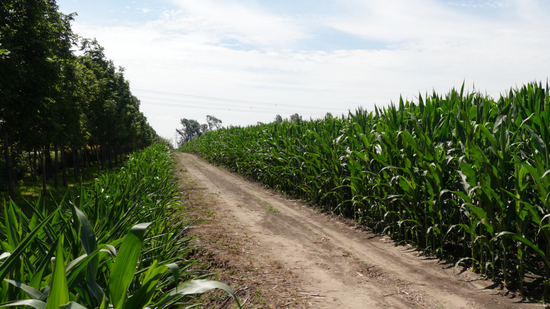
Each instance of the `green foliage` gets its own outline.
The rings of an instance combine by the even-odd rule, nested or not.
[[[90,145],[97,154],[96,159],[103,164],[108,158],[110,166],[112,156],[143,148],[153,143],[158,136],[139,109],[139,100],[131,94],[129,84],[125,79],[122,68],[115,68],[113,62],[105,57],[103,48],[94,40],[80,39],[82,55],[76,56],[71,49],[78,41],[69,26],[73,16],[60,13],[55,0],[5,0],[0,3],[0,90],[0,143],[2,150],[0,190],[8,188],[12,199],[16,198],[14,183],[21,178],[21,170],[14,169],[21,166],[17,160],[21,153],[37,152],[46,157],[40,159],[44,168],[43,191],[46,191],[46,182],[52,172],[61,168],[49,166],[51,152],[81,151]],[[90,159],[81,158],[72,164],[83,166],[82,161]],[[61,169],[65,170],[66,163],[64,157]],[[38,166],[32,166],[32,170],[38,170]]]
[[[180,120],[182,126],[182,130],[176,129],[177,132],[180,136],[180,141],[179,143],[181,147],[181,145],[195,137],[197,137],[203,134],[203,132],[201,128],[201,125],[196,120],[184,118]]]
[[[411,243],[428,253],[472,260],[472,269],[496,280],[502,280],[505,284],[518,283],[523,293],[526,273],[537,279],[534,284],[545,282],[544,301],[550,301],[550,96],[548,86],[531,83],[500,97],[497,101],[477,93],[464,93],[464,86],[459,90],[454,89],[444,97],[437,94],[418,96],[418,102],[400,100],[395,104],[369,112],[360,109],[341,117],[326,117],[321,120],[280,122],[247,127],[233,127],[204,135],[185,144],[184,151],[195,152],[208,159],[292,196],[320,205],[324,210],[348,216],[392,237],[397,241]]]
[[[207,123],[205,124],[200,124],[198,121],[184,118],[180,120],[181,126],[182,124],[182,129],[175,129],[179,135],[178,147],[180,147],[187,142],[193,138],[198,137],[208,132],[221,129],[223,128],[221,120],[211,115],[207,115],[206,119]]]
[[[239,303],[232,291],[226,285],[203,279],[209,273],[189,269],[195,263],[184,258],[191,248],[186,232],[190,227],[190,222],[178,211],[177,192],[171,157],[166,146],[155,145],[143,151],[133,154],[126,165],[118,171],[102,175],[88,188],[68,192],[53,211],[48,210],[40,199],[30,205],[34,211],[29,215],[22,212],[12,200],[6,207],[0,225],[0,307],[19,306],[23,305],[40,308],[169,308],[177,303],[191,305],[193,301],[192,294],[202,293],[213,288],[224,288]]]

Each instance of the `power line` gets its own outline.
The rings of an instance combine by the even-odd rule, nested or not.
[[[259,109],[251,107],[250,109],[241,107],[229,107],[209,106],[207,107],[203,105],[189,104],[179,104],[159,102],[149,101],[141,101],[142,104],[150,105],[163,106],[183,108],[200,109],[217,110],[231,112],[259,113],[273,114],[278,113],[290,114],[295,113],[298,111],[304,112],[301,110],[273,110]],[[324,116],[326,112],[315,112],[305,111],[308,114],[315,116]]]
[[[176,100],[161,98],[152,97],[146,96],[142,96],[142,104],[155,104],[160,105],[164,104],[167,106],[181,107],[194,108],[207,109],[230,110],[244,110],[263,111],[273,113],[277,113],[284,112],[293,113],[297,111],[303,111],[309,113],[314,113],[318,114],[327,112],[327,110],[305,110],[300,108],[300,107],[292,109],[287,108],[283,109],[277,106],[273,107],[263,107],[253,106],[237,105],[221,102],[202,102],[196,101]]]
[[[214,106],[218,104],[224,105],[233,104],[237,104],[244,105],[242,104],[253,105],[260,105],[278,108],[279,107],[285,107],[295,109],[305,110],[309,110],[321,112],[324,112],[335,109],[332,107],[321,107],[317,106],[315,107],[311,106],[291,104],[271,103],[264,102],[222,98],[202,96],[184,94],[151,90],[142,89],[138,89],[134,88],[133,90],[140,92],[163,95],[164,96],[172,96],[197,100],[217,101],[219,102],[206,102],[190,101],[183,99],[174,99],[158,97],[152,97],[144,96],[150,98],[157,100],[168,100],[172,102],[192,103],[209,104]]]

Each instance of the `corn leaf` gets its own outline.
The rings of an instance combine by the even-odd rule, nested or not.
[[[15,262],[19,260],[20,256],[24,250],[26,250],[29,245],[34,239],[38,234],[38,233],[43,227],[49,223],[52,218],[56,215],[60,208],[53,212],[42,222],[22,240],[11,254],[0,266],[0,280],[3,280],[9,271],[11,271],[13,266]]]
[[[54,269],[52,277],[51,287],[47,302],[46,309],[56,309],[63,305],[67,304],[69,301],[69,295],[66,276],[65,272],[63,244],[63,238],[58,240],[57,245],[56,255],[54,263]]]
[[[175,289],[170,292],[171,295],[179,294],[183,295],[204,293],[213,289],[221,289],[228,293],[236,302],[239,308],[242,308],[238,299],[230,287],[220,282],[204,279],[198,279],[196,280],[191,280],[181,284]]]
[[[111,301],[115,308],[123,308],[127,295],[127,291],[133,279],[138,261],[145,233],[150,223],[141,223],[132,227],[126,236],[117,254],[117,257],[111,271],[108,288]]]
[[[23,306],[28,306],[32,307],[36,309],[45,309],[47,304],[43,302],[38,300],[32,299],[28,299],[30,300],[22,300],[4,304],[0,305],[0,308],[4,307]]]

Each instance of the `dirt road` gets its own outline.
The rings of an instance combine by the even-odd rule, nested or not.
[[[372,234],[344,219],[320,213],[314,208],[284,197],[257,184],[246,181],[240,176],[211,165],[194,155],[188,154],[177,154],[177,159],[190,178],[217,202],[219,211],[223,212],[230,225],[236,226],[238,235],[244,235],[256,245],[254,251],[246,252],[247,256],[266,257],[279,261],[285,269],[289,269],[298,275],[296,282],[302,294],[309,296],[308,302],[312,308],[543,308],[540,304],[521,303],[521,298],[504,297],[501,289],[464,269],[454,269],[453,265],[420,255],[417,251],[405,246],[397,246],[387,238]]]

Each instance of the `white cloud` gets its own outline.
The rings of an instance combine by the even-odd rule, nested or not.
[[[466,2],[465,1],[459,2],[448,2],[448,4],[455,6],[467,7],[472,8],[484,8],[488,7],[493,8],[500,8],[507,7],[510,5],[503,1],[494,1],[474,0],[470,0]]]
[[[465,82],[493,94],[535,79],[546,80],[550,71],[550,61],[546,54],[550,47],[550,26],[547,20],[548,8],[534,1],[500,1],[510,7],[505,9],[510,18],[505,19],[491,18],[468,13],[448,3],[432,0],[408,1],[379,1],[341,0],[339,15],[316,18],[277,17],[252,1],[178,1],[181,10],[165,11],[156,21],[111,27],[97,27],[76,23],[73,30],[86,37],[96,37],[106,48],[106,54],[119,65],[123,65],[133,88],[233,99],[315,106],[329,106],[333,115],[362,105],[371,110],[374,103],[382,105],[399,99],[400,94],[411,99],[418,94],[434,89],[441,94]],[[238,113],[221,107],[200,109],[200,102],[187,109],[146,104],[155,100],[143,98],[142,110],[160,135],[170,137],[179,123],[178,118],[191,118],[203,123],[206,115],[212,114],[223,120],[225,124],[243,125],[272,120],[276,114],[287,112],[259,113]],[[299,51],[292,46],[310,36],[321,24],[371,40],[389,41],[391,48],[375,50]],[[245,50],[224,43],[230,38],[248,46]],[[299,110],[305,117],[321,115]]]
[[[466,15],[438,1],[430,0],[409,1],[405,0],[383,1],[343,1],[343,3],[353,9],[353,17],[333,22],[330,25],[339,30],[357,35],[367,39],[379,40],[399,44],[410,45],[411,42],[416,43],[424,42],[433,47],[445,42],[460,41],[477,39],[482,35],[487,35],[505,25],[505,23],[495,23],[489,19],[477,16]]]
[[[254,45],[259,48],[266,47],[274,47],[283,48],[296,41],[305,38],[310,37],[305,28],[291,19],[284,16],[279,16],[271,14],[253,1],[201,0],[173,0],[172,2],[178,6],[189,16],[195,20],[199,29],[204,32],[215,35],[220,40],[234,39],[244,44]]]

